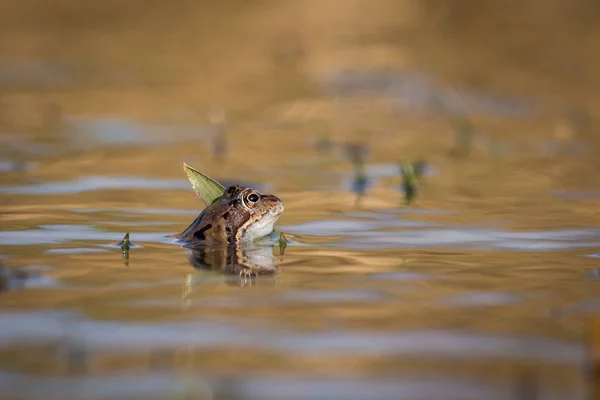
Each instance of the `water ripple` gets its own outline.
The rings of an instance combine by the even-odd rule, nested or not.
[[[423,330],[388,332],[364,332],[330,331],[305,334],[267,327],[259,328],[205,321],[157,324],[145,323],[123,323],[70,318],[68,313],[36,312],[30,313],[5,313],[0,316],[0,343],[6,347],[21,343],[59,340],[68,333],[69,338],[77,335],[85,339],[86,347],[90,349],[116,349],[129,351],[190,346],[209,348],[220,346],[230,347],[233,343],[237,346],[278,350],[286,354],[335,353],[362,355],[397,355],[427,357],[443,357],[461,359],[531,359],[562,364],[581,364],[585,359],[584,346],[579,343],[562,341],[538,337],[518,337],[479,334],[474,332],[454,330]]]
[[[232,381],[226,377],[200,376],[196,373],[182,373],[178,374],[155,372],[73,377],[41,378],[29,375],[10,373],[0,371],[0,385],[7,396],[37,399],[53,399],[76,398],[80,399],[171,398],[177,393],[182,394],[186,393],[195,398],[235,398],[268,400],[272,399],[283,400],[362,400],[366,399],[381,400],[392,400],[422,398],[434,400],[449,400],[453,399],[472,400],[514,400],[516,388],[497,385],[455,377],[419,374],[396,374],[392,377],[381,376],[369,379],[352,377],[352,379],[319,377],[310,376],[290,378],[283,376],[271,376],[254,373],[251,378],[237,377]],[[540,398],[548,400],[584,400],[583,393],[558,391],[547,388],[540,388]]]

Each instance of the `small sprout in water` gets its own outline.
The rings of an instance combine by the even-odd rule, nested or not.
[[[278,242],[280,251],[280,255],[284,255],[284,251],[287,246],[288,241],[287,240],[283,232],[280,232],[280,234]]]
[[[474,134],[474,130],[472,125],[469,120],[465,120],[454,123],[454,127],[454,146],[450,152],[451,155],[457,157],[467,157],[471,151]]]
[[[131,247],[130,238],[129,240],[130,235],[128,231],[123,239],[119,244],[122,251],[123,259],[126,266],[130,265],[129,264],[129,251]]]
[[[130,235],[128,231],[124,237],[123,239],[119,244],[122,251],[124,251],[129,250],[131,246],[130,243]]]
[[[407,206],[412,204],[418,194],[418,190],[419,180],[414,170],[413,163],[407,161],[403,161],[401,165],[402,165],[402,176],[403,180],[402,185],[403,190],[405,199],[405,203]]]

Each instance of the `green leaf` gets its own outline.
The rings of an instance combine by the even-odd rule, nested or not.
[[[184,163],[183,166],[186,174],[195,192],[204,203],[207,206],[213,203],[217,199],[221,197],[225,191],[225,189],[221,184]]]
[[[403,181],[402,185],[403,187],[405,198],[405,204],[408,205],[412,204],[418,194],[418,190],[419,180],[415,172],[413,163],[405,160],[401,162],[402,173]]]
[[[119,243],[120,247],[124,252],[127,248],[127,250],[131,247],[130,244],[130,235],[128,231],[124,237],[122,241]]]
[[[287,246],[288,241],[287,240],[283,232],[281,232],[280,235],[278,242],[280,251],[280,255],[284,255],[284,251]]]
[[[129,231],[124,237],[122,241],[119,244],[122,251],[122,254],[125,266],[129,266],[129,254],[131,246],[130,237]]]

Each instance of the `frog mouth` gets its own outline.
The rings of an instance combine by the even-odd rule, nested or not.
[[[269,215],[270,213],[272,217],[277,218],[282,214],[284,210],[284,206],[282,202],[280,205],[279,205],[275,208],[269,211]]]
[[[280,208],[267,211],[265,214],[264,213],[260,220],[256,221],[255,224],[260,225],[266,225],[270,223],[274,223],[279,218],[283,211],[283,207]]]
[[[252,239],[268,235],[273,231],[275,223],[283,211],[284,209],[283,205],[280,205],[267,211],[262,214],[261,218],[250,225],[247,230],[247,233],[251,239]]]

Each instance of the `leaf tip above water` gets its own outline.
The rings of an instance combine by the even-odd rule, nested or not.
[[[223,186],[215,180],[191,167],[184,162],[183,167],[184,171],[194,190],[206,206],[210,205],[214,200],[222,196],[225,190]]]

